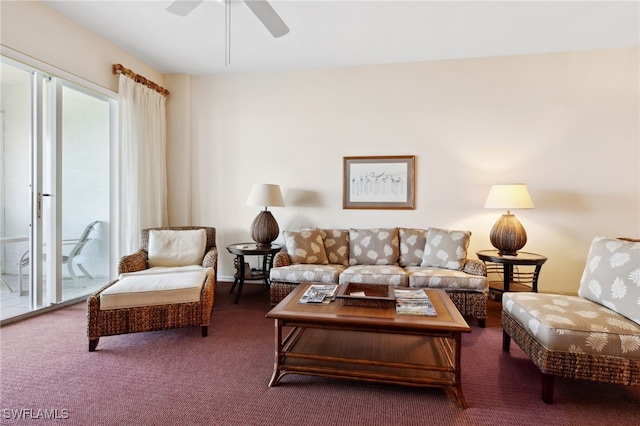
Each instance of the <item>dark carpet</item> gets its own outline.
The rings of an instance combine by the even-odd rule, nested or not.
[[[637,424],[640,413],[640,388],[557,378],[554,405],[544,404],[540,398],[540,372],[515,344],[509,354],[501,351],[501,330],[499,326],[499,304],[491,301],[487,328],[481,330],[472,321],[472,333],[463,335],[462,362],[462,387],[470,408],[464,410],[458,407],[453,397],[440,389],[393,386],[291,375],[285,376],[276,388],[267,387],[272,372],[274,351],[273,321],[263,318],[269,308],[268,291],[261,285],[247,285],[238,305],[233,305],[228,283],[219,283],[209,335],[202,339],[199,328],[194,328],[106,337],[101,338],[97,352],[89,353],[87,349],[85,304],[78,304],[3,327],[0,331],[1,401],[0,424],[123,425],[256,425],[279,424],[332,425],[542,425]]]

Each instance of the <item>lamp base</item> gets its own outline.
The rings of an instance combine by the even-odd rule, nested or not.
[[[508,213],[503,215],[495,224],[491,230],[490,235],[491,244],[497,249],[500,255],[507,255],[516,256],[518,250],[522,248],[526,244],[527,236],[523,226],[513,214]]]
[[[250,228],[250,233],[251,237],[257,244],[257,248],[270,248],[272,242],[279,236],[279,226],[270,211],[264,210],[259,213],[253,221]]]

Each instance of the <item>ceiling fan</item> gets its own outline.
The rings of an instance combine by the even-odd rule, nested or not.
[[[242,0],[275,38],[280,37],[289,32],[289,28],[266,0]],[[202,3],[203,0],[175,0],[168,6],[166,10],[174,14],[181,16],[186,16]],[[230,0],[217,0],[224,3],[228,7]]]

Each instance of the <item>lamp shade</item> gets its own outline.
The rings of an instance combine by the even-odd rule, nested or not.
[[[501,185],[492,185],[484,206],[485,208],[516,209],[529,209],[534,208],[534,206],[526,186],[525,184],[501,184]]]
[[[492,244],[498,251],[500,255],[517,255],[517,251],[526,245],[527,235],[523,226],[514,215],[510,213],[509,209],[528,209],[535,208],[525,184],[508,184],[506,185],[493,185],[490,190],[489,194],[485,203],[485,208],[498,208],[505,209],[508,211],[500,217],[491,230],[490,235],[490,240]]]
[[[284,202],[279,185],[269,184],[254,184],[245,205],[254,206],[265,206],[284,207]]]

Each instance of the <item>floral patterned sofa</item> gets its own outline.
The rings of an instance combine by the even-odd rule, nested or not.
[[[640,386],[640,242],[633,240],[596,237],[592,242],[580,284],[578,296],[532,293],[504,293],[502,314],[503,338],[503,350],[508,351],[512,338],[542,372],[542,400],[547,403],[553,403],[553,379],[555,375],[571,378]]]
[[[352,282],[371,284],[391,284],[398,287],[431,288],[442,288],[447,292],[462,315],[475,317],[482,328],[485,323],[488,286],[485,264],[478,260],[467,259],[467,250],[471,233],[467,231],[454,231],[437,228],[420,229],[402,228],[371,228],[367,229],[303,229],[299,231],[283,231],[286,250],[275,255],[273,267],[270,271],[270,290],[271,302],[274,306],[301,282],[315,282],[345,284]]]

